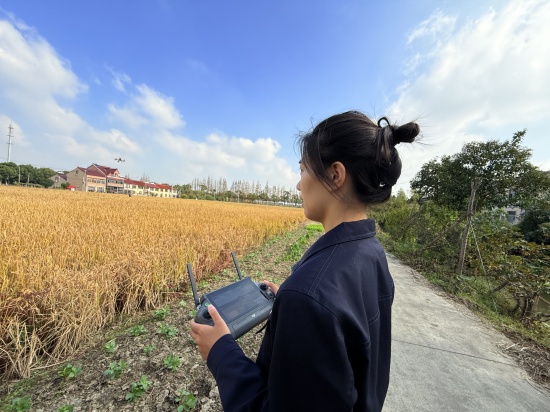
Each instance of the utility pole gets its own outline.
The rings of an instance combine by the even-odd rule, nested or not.
[[[13,127],[11,123],[10,124],[8,127],[8,130],[9,132],[7,136],[8,136],[8,153],[7,162],[10,162],[11,160],[11,152],[12,138],[13,137],[12,135]]]

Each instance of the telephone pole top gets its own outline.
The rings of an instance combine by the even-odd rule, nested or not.
[[[13,127],[11,123],[10,124],[8,127],[8,136],[8,153],[7,162],[10,162],[11,160],[11,150],[12,140],[13,134],[12,136]]]

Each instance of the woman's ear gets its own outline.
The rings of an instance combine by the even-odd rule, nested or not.
[[[346,169],[344,165],[340,162],[338,161],[339,162],[335,162],[329,167],[328,172],[331,177],[333,183],[335,187],[340,188],[343,186],[346,178]]]

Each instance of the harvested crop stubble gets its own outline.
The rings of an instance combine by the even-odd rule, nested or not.
[[[294,227],[304,220],[301,209],[253,205],[162,198],[132,197],[105,194],[19,188],[0,186],[0,375],[6,377],[27,377],[36,361],[53,362],[71,353],[94,332],[112,320],[116,314],[154,308],[187,288],[186,262],[191,262],[197,279],[209,273],[215,273],[230,262],[230,251],[240,253]]]

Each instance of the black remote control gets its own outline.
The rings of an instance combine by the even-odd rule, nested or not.
[[[190,264],[188,262],[187,267],[197,311],[195,321],[200,324],[215,325],[208,311],[208,306],[212,303],[229,328],[231,335],[236,339],[268,318],[271,312],[275,296],[266,284],[252,281],[249,277],[243,278],[234,253],[231,254],[239,277],[239,281],[203,295],[199,300],[194,277]]]

